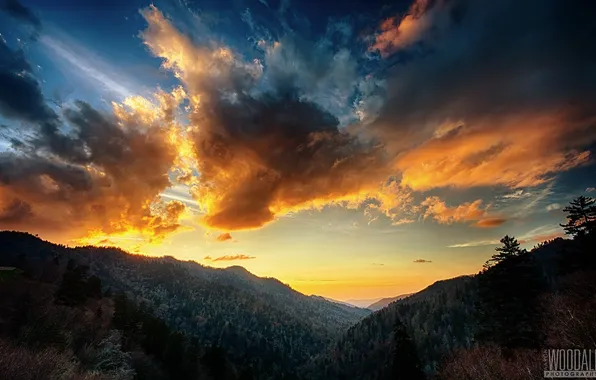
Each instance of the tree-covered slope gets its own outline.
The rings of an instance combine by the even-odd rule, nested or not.
[[[57,271],[54,257],[63,264],[73,257],[80,264],[89,266],[89,272],[99,277],[105,287],[113,293],[123,292],[135,302],[151,310],[155,316],[163,319],[174,329],[199,338],[204,345],[220,345],[235,362],[242,366],[251,366],[260,377],[274,379],[291,376],[295,369],[305,364],[350,326],[369,313],[365,310],[338,305],[316,297],[305,296],[275,279],[257,277],[240,267],[218,269],[202,266],[194,262],[183,262],[170,257],[152,258],[127,254],[119,249],[90,247],[69,248],[43,241],[29,234],[10,232],[0,232],[0,265],[14,265],[21,261],[19,267],[26,267],[34,277],[46,277]]]

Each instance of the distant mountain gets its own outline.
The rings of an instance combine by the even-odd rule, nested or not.
[[[382,298],[372,298],[370,299],[349,299],[345,302],[347,303],[358,307],[364,308],[368,308],[368,306],[380,300]]]
[[[70,259],[89,267],[89,273],[99,277],[103,285],[113,293],[124,292],[130,299],[164,320],[174,329],[198,338],[202,344],[221,346],[235,363],[243,367],[251,366],[258,379],[278,379],[289,378],[294,370],[322,351],[348,328],[370,313],[366,310],[330,302],[320,297],[312,297],[299,293],[276,279],[258,277],[239,266],[220,269],[203,266],[191,261],[181,261],[172,257],[154,258],[130,254],[115,248],[82,247],[72,248],[50,243],[26,233],[0,232],[0,266],[15,266],[26,261],[28,275],[34,278],[41,278],[55,271],[54,266],[64,267]]]
[[[341,301],[326,297],[315,295],[311,295],[311,297],[318,298],[325,300],[329,302],[336,303],[336,304],[344,306],[351,309],[355,309],[366,310],[370,313],[369,309],[357,306],[350,303]]]
[[[409,296],[415,293],[409,293],[407,294],[403,294],[395,297],[383,298],[369,305],[367,308],[368,309],[375,311],[379,310],[387,306],[391,303]]]

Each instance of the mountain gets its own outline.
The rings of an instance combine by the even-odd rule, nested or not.
[[[321,298],[329,302],[335,303],[350,308],[355,308],[365,310],[367,310],[367,308],[357,306],[351,303],[337,300],[331,298],[314,295],[311,295],[311,297]]]
[[[403,294],[395,297],[383,298],[369,305],[367,308],[368,309],[375,311],[377,311],[387,306],[391,303],[409,296],[413,294],[414,293],[410,293],[406,294]]]
[[[380,298],[373,298],[371,299],[348,299],[346,302],[352,305],[363,308],[368,308],[368,306],[380,300]]]
[[[275,379],[290,378],[294,370],[322,351],[348,328],[370,313],[366,310],[342,305],[302,294],[273,278],[261,278],[238,266],[220,269],[203,266],[195,262],[177,260],[172,257],[154,258],[130,254],[115,248],[82,247],[72,248],[50,243],[26,233],[0,232],[0,266],[25,266],[30,278],[49,278],[53,281],[59,281],[51,274],[61,272],[70,260],[89,267],[89,273],[100,278],[104,287],[114,294],[122,292],[130,299],[163,320],[172,328],[189,336],[198,338],[203,345],[214,345],[222,347],[236,365],[252,367],[257,379]]]
[[[407,332],[414,342],[427,373],[433,373],[444,355],[455,349],[468,347],[472,342],[474,321],[473,314],[476,289],[475,278],[471,276],[462,276],[453,279],[438,281],[419,292],[391,303],[387,307],[375,312],[348,329],[344,335],[311,363],[303,368],[303,377],[314,380],[365,379],[377,379],[388,378],[386,363],[390,362],[392,330],[396,319],[401,320],[406,327]]]

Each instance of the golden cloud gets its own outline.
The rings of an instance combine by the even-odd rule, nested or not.
[[[214,262],[223,261],[230,261],[247,260],[254,259],[257,257],[243,254],[238,254],[234,255],[227,255],[221,256],[214,258],[209,257],[209,256],[205,257],[205,260],[210,260]]]
[[[198,47],[173,27],[154,6],[142,12],[149,26],[141,35],[153,54],[163,59],[163,67],[173,71],[183,84],[191,105],[188,137],[192,140],[193,153],[200,176],[192,178],[192,194],[206,214],[202,220],[209,227],[228,230],[257,228],[288,212],[334,204],[364,201],[373,193],[378,193],[387,174],[388,162],[384,157],[382,146],[362,141],[337,127],[338,121],[331,115],[314,104],[301,100],[296,95],[278,96],[271,94],[254,97],[247,94],[262,73],[260,62],[245,63],[226,47]],[[226,96],[233,97],[233,101],[225,100]]]
[[[395,168],[403,173],[401,184],[416,190],[424,190],[450,186],[464,188],[482,186],[502,185],[514,188],[537,186],[549,180],[551,174],[567,170],[587,162],[590,156],[588,151],[566,149],[561,144],[566,141],[568,135],[584,127],[580,124],[571,124],[560,114],[535,114],[502,119],[496,117],[491,120],[477,120],[470,128],[464,125],[455,133],[427,140],[419,146],[404,153],[396,162]]]
[[[230,233],[222,233],[216,237],[216,240],[222,242],[227,241],[232,239],[232,237]]]
[[[456,222],[478,220],[484,217],[486,211],[481,208],[482,200],[475,200],[477,201],[462,204],[455,207],[450,207],[438,197],[435,196],[426,198],[421,205],[426,208],[424,214],[424,218],[432,218],[442,224],[449,224]]]
[[[176,148],[169,142],[168,135],[173,126],[170,115],[157,113],[139,98],[137,103],[130,101],[123,104],[114,104],[113,115],[99,112],[84,102],[76,102],[76,107],[64,110],[64,116],[76,132],[71,144],[83,150],[75,160],[70,151],[54,149],[51,154],[32,156],[6,154],[0,158],[0,164],[6,177],[0,188],[0,228],[31,230],[48,233],[59,232],[61,236],[76,239],[81,243],[98,243],[110,237],[128,237],[137,236],[147,241],[159,241],[168,234],[180,228],[179,220],[185,210],[184,204],[176,201],[166,203],[159,198],[159,194],[170,185],[168,174],[176,159]],[[170,95],[161,94],[165,99]]]
[[[429,7],[429,0],[416,0],[411,6],[406,14],[400,20],[396,17],[391,17],[386,19],[379,25],[380,33],[376,34],[374,38],[374,42],[369,48],[370,51],[379,51],[382,57],[386,57],[394,53],[401,48],[406,47],[418,41],[421,35],[431,24],[429,18],[431,17],[426,12]]]

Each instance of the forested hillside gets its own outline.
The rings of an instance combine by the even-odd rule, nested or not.
[[[465,276],[437,282],[420,292],[395,302],[364,319],[348,330],[340,340],[331,346],[304,369],[305,379],[359,379],[363,380],[436,378],[446,380],[529,380],[543,377],[542,349],[548,347],[583,348],[596,348],[596,324],[593,317],[596,311],[596,200],[580,196],[564,209],[568,214],[568,223],[563,226],[571,239],[558,238],[552,241],[542,242],[529,251],[522,249],[515,237],[505,236],[493,256],[476,276]],[[412,353],[403,347],[402,341],[411,339],[416,358],[412,360]],[[416,367],[424,370],[422,376]]]
[[[175,330],[199,339],[203,345],[222,347],[238,367],[251,367],[258,378],[280,378],[293,375],[294,370],[322,350],[347,328],[369,313],[365,310],[332,303],[316,297],[309,297],[295,291],[275,279],[256,277],[241,267],[218,269],[202,266],[193,262],[184,262],[168,257],[158,259],[131,255],[117,249],[89,247],[69,248],[49,243],[24,233],[2,232],[0,236],[0,265],[22,268],[30,278],[54,284],[59,283],[69,259],[88,267],[89,273],[97,276],[111,294],[123,292],[133,302],[165,321]]]
[[[465,276],[435,283],[422,291],[393,303],[369,316],[350,328],[342,338],[316,359],[306,371],[304,376],[314,379],[384,379],[390,376],[390,367],[386,364],[391,362],[393,333],[397,319],[403,323],[408,334],[412,338],[418,354],[422,361],[422,365],[426,372],[433,373],[443,355],[454,349],[469,346],[472,340],[474,319],[473,318],[475,289],[475,281],[473,277]]]
[[[368,309],[373,311],[377,311],[385,307],[394,302],[410,296],[412,294],[404,294],[397,296],[393,297],[383,298],[367,306]]]
[[[372,314],[367,310],[329,302],[318,296],[305,296],[274,279],[256,277],[241,267],[215,269],[169,257],[157,258],[130,255],[119,250],[93,247],[68,248],[46,242],[26,233],[0,232],[0,372],[15,380],[44,379],[196,379],[227,380],[269,379],[340,380],[438,379],[445,380],[527,380],[542,377],[542,349],[548,347],[595,348],[596,336],[596,200],[579,196],[567,209],[568,223],[563,226],[570,237],[541,243],[527,252],[513,236],[505,236],[483,268],[476,276],[464,276],[437,282],[422,291],[399,300]]]

